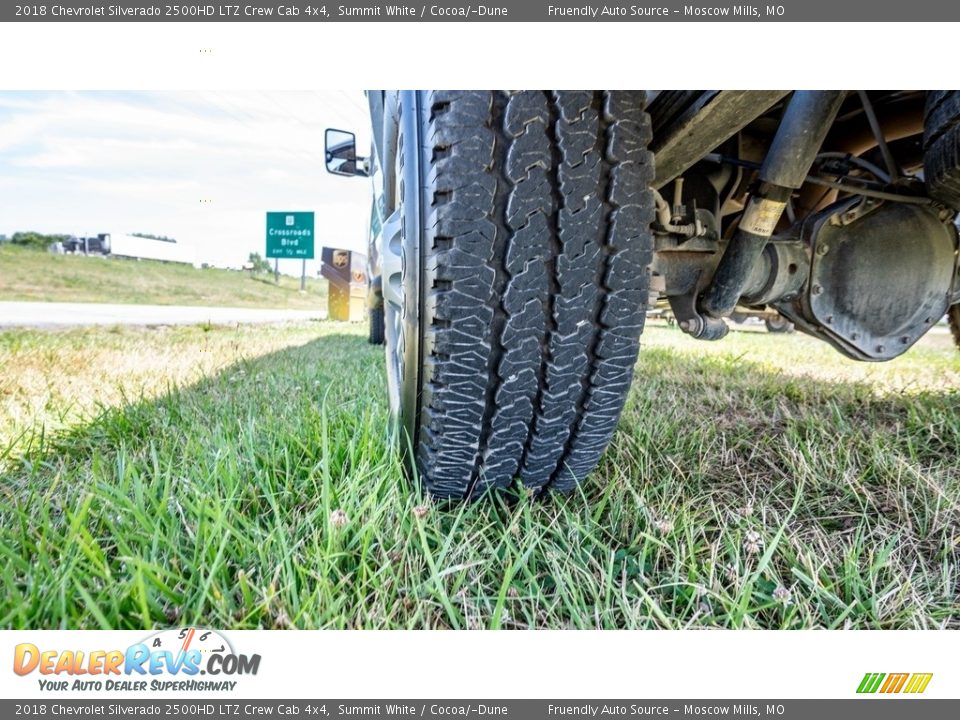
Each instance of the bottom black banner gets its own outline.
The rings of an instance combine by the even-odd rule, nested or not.
[[[509,717],[527,720],[544,720],[625,717],[732,717],[789,718],[901,720],[907,712],[911,720],[938,720],[949,717],[960,717],[960,700],[873,696],[861,699],[821,700],[560,700],[238,700],[234,701],[185,699],[179,700],[0,700],[0,717],[28,716],[39,717],[108,717],[155,716],[169,718],[259,718],[274,716],[305,718],[404,718]]]

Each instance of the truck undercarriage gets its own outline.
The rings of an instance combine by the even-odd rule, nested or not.
[[[725,318],[738,306],[775,308],[800,329],[827,342],[846,355],[859,360],[889,360],[905,351],[958,300],[954,209],[927,194],[923,179],[923,139],[925,92],[798,92],[787,98],[775,93],[719,92],[710,97],[697,93],[691,108],[689,93],[660,93],[651,104],[657,162],[657,208],[653,288],[667,297],[682,329],[695,337],[714,340],[726,334]],[[710,107],[724,122],[696,121]]]
[[[960,93],[953,91],[803,91],[389,92],[368,92],[375,137],[370,159],[328,149],[328,169],[336,173],[339,161],[377,178],[384,229],[372,239],[382,267],[373,287],[382,290],[391,403],[410,468],[435,495],[466,497],[519,480],[537,492],[570,489],[591,470],[613,432],[632,374],[645,311],[666,300],[683,331],[700,340],[718,340],[727,333],[729,317],[741,311],[775,313],[855,360],[886,361],[902,354],[947,312],[960,338],[960,273],[956,211],[960,204]]]

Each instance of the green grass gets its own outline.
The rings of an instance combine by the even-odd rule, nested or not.
[[[281,276],[279,285],[274,284],[273,276],[252,276],[246,272],[210,268],[200,269],[187,265],[148,261],[119,260],[93,256],[55,255],[42,251],[0,244],[0,301],[27,301],[183,305],[302,309],[314,309],[326,306],[327,284],[325,280],[308,278],[306,292],[300,293],[300,278]]]
[[[227,628],[813,628],[960,628],[960,355],[942,334],[889,365],[856,365],[809,338],[736,332],[719,344],[701,344],[665,327],[648,328],[634,386],[614,443],[580,493],[539,502],[489,499],[468,505],[431,504],[412,491],[387,443],[382,349],[366,345],[363,326],[326,323],[250,328],[184,328],[0,333],[0,448],[7,447],[0,487],[0,628],[147,628],[187,622]],[[96,362],[80,373],[77,363],[91,356]]]

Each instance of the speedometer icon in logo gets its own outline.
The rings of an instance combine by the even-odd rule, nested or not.
[[[260,654],[247,655],[236,653],[230,641],[218,631],[196,626],[188,626],[156,632],[128,650],[126,659],[127,673],[134,671],[142,675],[148,673],[155,676],[163,674],[191,676],[196,675],[256,675],[260,661]]]
[[[233,654],[233,648],[230,642],[222,635],[216,631],[199,627],[184,627],[164,630],[150,636],[144,641],[152,651],[169,651],[175,655],[192,651],[199,651],[204,658],[216,653]]]

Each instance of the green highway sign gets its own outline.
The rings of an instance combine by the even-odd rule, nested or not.
[[[266,212],[266,258],[281,258],[314,259],[314,212]]]

